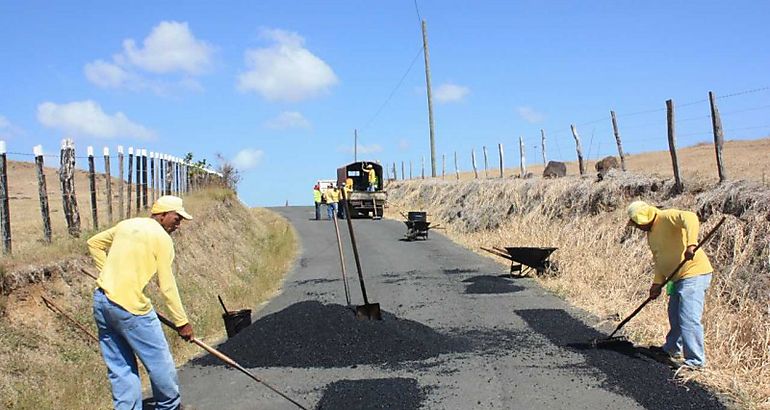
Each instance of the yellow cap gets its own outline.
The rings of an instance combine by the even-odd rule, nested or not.
[[[627,207],[627,211],[630,221],[641,226],[651,223],[654,219],[657,213],[658,209],[643,201],[634,201]]]
[[[153,214],[158,214],[172,211],[177,213],[185,219],[189,220],[193,219],[191,215],[185,211],[183,205],[183,201],[181,198],[174,196],[169,195],[165,196],[162,196],[156,200],[152,207],[151,212]]]

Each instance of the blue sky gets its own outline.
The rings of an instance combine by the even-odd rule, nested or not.
[[[74,137],[77,148],[131,146],[182,156],[187,152],[213,161],[217,152],[242,168],[241,199],[252,205],[308,204],[315,179],[333,178],[337,167],[352,161],[353,129],[359,130],[359,158],[380,160],[388,167],[412,160],[416,176],[422,156],[429,165],[429,139],[420,18],[427,21],[431,61],[438,164],[445,153],[449,172],[453,151],[459,152],[461,169],[469,170],[471,149],[481,158],[482,145],[492,152],[503,142],[509,167],[518,167],[518,138],[525,137],[528,162],[541,162],[540,129],[546,130],[548,159],[575,160],[575,151],[569,125],[577,124],[587,156],[593,158],[614,153],[608,110],[615,109],[626,149],[632,153],[666,148],[665,100],[671,98],[677,106],[679,146],[711,140],[707,91],[717,93],[727,139],[761,138],[770,135],[770,45],[767,25],[770,3],[753,1],[647,2],[613,1],[416,1],[343,1],[137,2],[0,0],[0,91],[0,134],[11,152],[31,153],[33,145],[42,144],[46,152],[55,153],[63,136]],[[11,155],[11,159],[27,160],[31,158]]]

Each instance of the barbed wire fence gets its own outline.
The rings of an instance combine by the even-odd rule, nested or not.
[[[73,139],[63,139],[58,154],[45,154],[42,145],[35,145],[30,153],[15,150],[9,152],[5,141],[0,140],[0,233],[3,243],[3,254],[10,255],[13,249],[12,220],[9,190],[9,179],[13,182],[16,175],[9,175],[9,160],[28,163],[31,158],[37,178],[40,215],[42,220],[42,243],[51,245],[53,234],[48,182],[46,178],[46,158],[58,160],[57,177],[62,199],[61,204],[68,235],[79,238],[81,231],[81,219],[76,188],[76,159],[87,160],[88,193],[91,225],[92,230],[99,230],[99,197],[103,199],[101,206],[106,206],[107,226],[145,211],[162,195],[183,196],[212,185],[222,186],[226,183],[222,174],[213,170],[205,162],[193,163],[190,156],[185,158],[153,151],[148,152],[146,148],[127,147],[127,156],[122,145],[117,146],[116,154],[111,154],[110,148],[106,146],[102,149],[103,173],[97,173],[97,158],[91,145],[87,147],[85,156],[77,156]],[[117,168],[117,177],[112,173]],[[112,191],[115,184],[118,192]]]

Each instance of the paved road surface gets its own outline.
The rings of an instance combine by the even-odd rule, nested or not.
[[[329,220],[313,221],[313,208],[291,207],[273,209],[288,218],[299,233],[301,254],[284,282],[283,291],[255,315],[253,325],[219,347],[275,387],[310,408],[551,409],[630,409],[723,408],[714,396],[697,385],[679,386],[670,380],[674,373],[666,366],[642,356],[627,346],[616,350],[592,349],[584,343],[601,335],[583,322],[592,320],[537,286],[532,280],[503,278],[505,267],[459,247],[433,230],[428,241],[401,242],[406,227],[399,221],[353,220],[370,301],[380,303],[386,317],[382,322],[356,321],[346,305],[333,224]],[[179,370],[184,402],[196,409],[290,409],[295,407],[274,393],[209,357],[201,357]],[[345,223],[341,221],[347,266],[354,306],[363,303]]]

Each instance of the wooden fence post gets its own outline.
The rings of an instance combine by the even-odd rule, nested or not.
[[[421,179],[425,179],[425,161],[424,156],[421,156]]]
[[[128,151],[128,165],[127,169],[128,173],[127,188],[126,203],[127,201],[127,218],[131,218],[132,198],[132,186],[133,166],[134,148],[129,146]]]
[[[396,162],[394,161],[392,165],[393,180],[396,181],[398,180],[398,176],[396,166]]]
[[[159,197],[165,195],[165,166],[166,168],[165,159],[165,154],[158,154],[159,162],[159,166],[158,164],[159,169],[158,188],[158,193]]]
[[[105,168],[106,184],[107,209],[109,224],[111,225],[113,222],[113,215],[112,192],[111,169],[109,149],[108,147],[104,147],[103,151]]]
[[[504,155],[503,144],[498,144],[499,157],[500,177],[500,178],[504,178]]]
[[[727,180],[727,175],[724,168],[723,158],[722,154],[724,141],[721,119],[716,102],[715,94],[711,91],[709,91],[709,96],[711,111],[712,123],[718,172],[719,178],[719,182],[721,183]]]
[[[70,138],[62,140],[60,160],[60,169],[59,173],[60,177],[62,196],[63,209],[68,228],[68,233],[74,237],[79,237],[80,234],[81,224],[76,195],[74,174],[75,170],[75,154],[74,143]]]
[[[143,209],[148,209],[148,165],[147,150],[142,148],[142,201]]]
[[[44,161],[42,145],[38,145],[33,148],[36,166],[36,171],[38,182],[40,207],[43,226],[44,241],[50,244],[52,239],[52,234],[50,216],[48,199],[46,181],[44,170]]]
[[[409,180],[412,180],[413,178],[413,164],[411,159],[409,162]]]
[[[156,197],[156,191],[155,187],[156,183],[156,177],[155,170],[156,172],[155,159],[156,153],[151,151],[149,154],[150,168],[150,194],[151,192],[150,200],[150,204],[154,204]]]
[[[457,153],[455,150],[454,153],[454,164],[455,166],[456,180],[460,181],[458,180],[460,179],[459,170],[457,157]]]
[[[616,117],[615,111],[611,109],[611,118],[613,129],[614,134],[618,151],[620,158],[621,166],[621,170],[625,172],[627,170],[625,162],[625,158],[626,156],[624,151],[623,151],[621,138],[618,127]]]
[[[572,133],[576,143],[576,149],[579,165],[579,171],[581,177],[585,174],[585,165],[583,157],[581,140],[576,128],[575,125],[570,125]]]
[[[487,151],[486,146],[483,146],[482,148],[484,160],[484,170],[485,178],[488,178],[488,155]]]
[[[12,254],[12,243],[10,217],[9,201],[7,175],[7,150],[5,141],[0,141],[0,230],[2,231],[3,249],[4,254]]]
[[[525,152],[525,148],[523,140],[523,136],[519,138],[520,156],[520,174],[521,178],[524,178],[526,174],[526,165]]]
[[[541,129],[541,144],[543,163],[544,167],[547,166],[546,144],[546,137],[544,129]]]
[[[164,180],[165,180],[164,195],[171,195],[172,183],[172,168],[173,164],[171,162],[171,158],[169,155],[165,155],[165,160],[166,166]]]
[[[141,180],[142,158],[142,149],[138,148],[135,151],[135,190],[136,196],[135,195],[136,212],[138,216],[141,208],[142,178]]]
[[[446,170],[446,163],[445,154],[442,154],[442,180],[446,179],[445,178]]]
[[[176,190],[176,196],[180,196],[181,194],[181,175],[180,168],[181,170],[180,163],[181,159],[177,157],[174,158],[175,162],[175,178],[176,184],[175,182]]]
[[[472,165],[474,173],[475,179],[478,179],[478,173],[475,154],[475,149],[472,149],[471,156],[472,161]]]
[[[119,216],[120,220],[125,219],[124,198],[124,157],[123,146],[119,144],[118,149],[118,165],[119,169],[118,188],[118,200]]]
[[[90,198],[92,218],[92,227],[95,231],[99,229],[98,221],[97,200],[96,189],[95,174],[94,155],[94,151],[92,146],[87,146],[88,164],[88,173],[90,193]]]
[[[405,162],[403,161],[401,161],[401,179],[404,180],[406,179],[405,170]]]
[[[683,185],[680,174],[676,150],[675,137],[675,115],[673,101],[670,99],[666,101],[667,113],[667,124],[669,148],[672,161],[675,182],[675,186],[674,188],[677,193],[681,193],[683,190]]]

